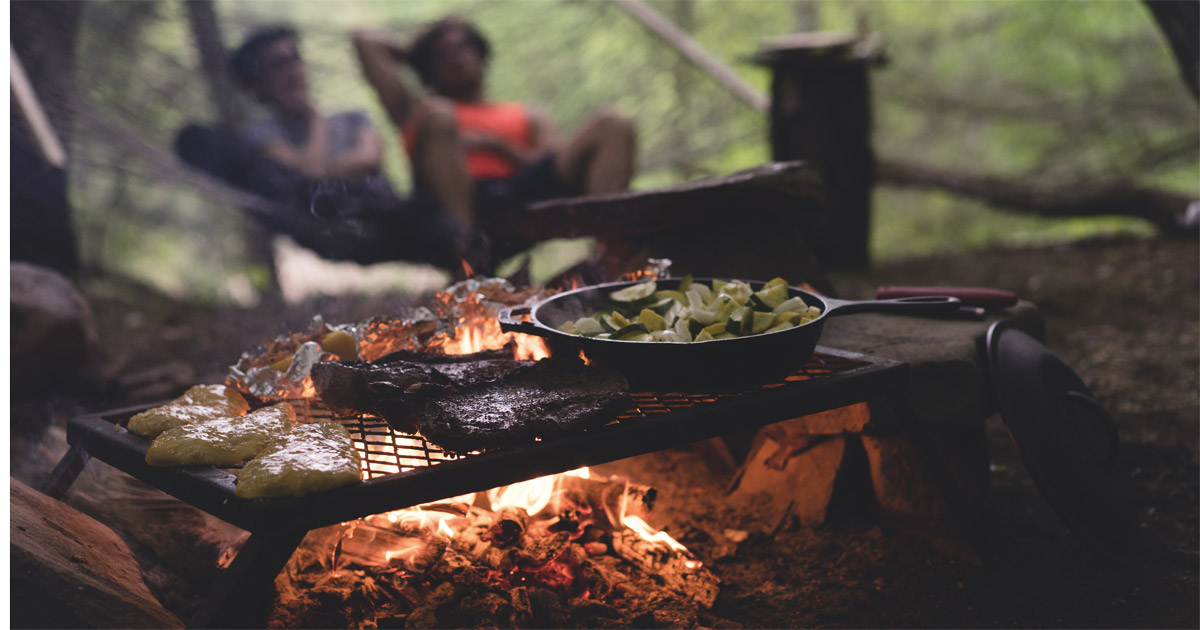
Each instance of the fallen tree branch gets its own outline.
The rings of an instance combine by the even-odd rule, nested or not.
[[[976,175],[881,159],[877,164],[877,178],[880,183],[903,187],[937,188],[961,195],[975,198],[1002,209],[1040,214],[1053,217],[1117,215],[1140,217],[1156,225],[1165,235],[1192,235],[1195,231],[1185,227],[1182,218],[1191,199],[1176,193],[1139,186],[1128,182],[1108,183],[1089,183],[1052,189],[1018,180]]]

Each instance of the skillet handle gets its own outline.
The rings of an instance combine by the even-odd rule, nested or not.
[[[514,315],[526,315],[530,313],[532,307],[525,305],[518,305],[520,306],[507,307],[500,310],[497,315],[502,332],[517,332],[541,336],[541,332],[533,322],[521,319],[517,319]]]
[[[851,301],[824,298],[828,306],[827,316],[857,313],[887,313],[917,315],[936,315],[953,313],[959,310],[963,304],[958,298],[947,296],[917,296],[883,300]]]

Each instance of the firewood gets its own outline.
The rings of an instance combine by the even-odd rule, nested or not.
[[[524,508],[517,506],[504,506],[497,511],[493,522],[482,538],[499,546],[507,546],[519,541],[525,533],[529,517],[528,513]]]
[[[613,534],[613,549],[616,554],[640,567],[647,572],[661,577],[668,587],[707,608],[711,607],[715,601],[719,588],[719,579],[686,552],[677,551],[662,543],[647,540],[632,530],[626,529]]]
[[[646,519],[652,510],[657,497],[657,489],[647,485],[632,483],[627,479],[615,475],[607,478],[584,478],[572,476],[564,476],[561,481],[562,503],[580,506],[591,506],[599,515],[603,515],[602,522],[609,530],[621,528],[621,516],[635,515]]]
[[[144,582],[137,563],[126,544],[113,532],[102,524],[66,505],[36,491],[15,479],[10,479],[10,505],[11,609],[9,622],[15,627],[66,627],[181,628],[183,623],[159,604]]]
[[[521,566],[530,567],[535,567],[543,565],[555,559],[562,553],[569,543],[569,534],[565,532],[558,532],[548,536],[524,536],[522,548],[516,552],[515,559]]]
[[[455,589],[451,583],[444,582],[437,585],[413,611],[408,616],[404,625],[408,628],[428,628],[443,627],[438,623],[437,608],[456,600]]]
[[[534,615],[533,605],[530,596],[528,587],[520,586],[512,588],[509,592],[509,601],[512,608],[512,612],[509,619],[511,628],[525,628],[532,627]]]

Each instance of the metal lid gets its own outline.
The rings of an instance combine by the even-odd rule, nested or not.
[[[1030,475],[1053,509],[1069,528],[1099,554],[1118,563],[1128,565],[1134,561],[1138,530],[1136,514],[1125,490],[1126,475],[1119,475],[1117,466],[1119,439],[1112,417],[1094,398],[1079,376],[1034,338],[1003,320],[989,327],[986,339],[986,351],[988,367],[1003,421]]]

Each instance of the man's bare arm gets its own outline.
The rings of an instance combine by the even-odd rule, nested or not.
[[[399,75],[396,63],[407,58],[408,51],[406,47],[387,34],[373,31],[356,31],[353,36],[355,48],[364,76],[376,92],[389,117],[397,127],[403,127],[408,121],[413,112],[414,97]]]
[[[326,157],[326,127],[323,116],[319,112],[313,111],[309,113],[309,131],[306,143],[300,147],[294,147],[281,139],[271,141],[262,146],[263,153],[269,158],[310,178],[320,178],[328,175],[328,167]]]
[[[353,179],[363,175],[378,172],[382,163],[383,153],[383,143],[377,132],[372,127],[365,127],[360,130],[354,149],[347,153],[332,160],[327,169],[328,176],[343,179]]]

